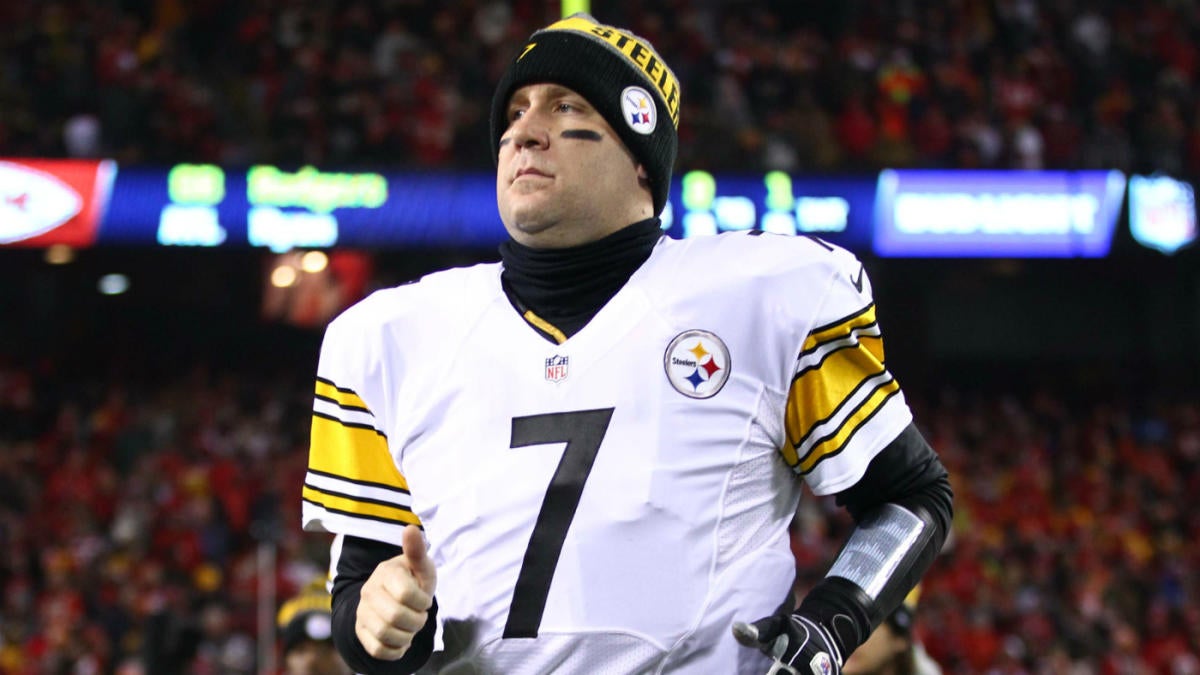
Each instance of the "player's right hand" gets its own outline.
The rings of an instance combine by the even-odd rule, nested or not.
[[[415,635],[426,623],[437,584],[436,568],[427,553],[427,548],[421,529],[414,525],[408,525],[402,534],[402,554],[379,564],[362,587],[355,623],[356,635],[366,651],[372,657],[384,660],[397,660],[406,653]]]

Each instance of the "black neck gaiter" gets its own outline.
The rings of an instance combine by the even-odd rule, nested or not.
[[[534,249],[509,240],[502,244],[499,249],[503,265],[501,276],[502,285],[512,304],[522,315],[528,310],[556,327],[569,337],[582,328],[616,293],[645,261],[663,234],[657,217],[630,225],[600,240],[565,249]]]

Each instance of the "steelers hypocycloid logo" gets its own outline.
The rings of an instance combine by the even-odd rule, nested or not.
[[[711,332],[693,329],[681,333],[671,340],[664,355],[664,367],[668,380],[676,391],[691,398],[705,399],[717,395],[729,377],[731,363],[728,349],[721,339]]]
[[[656,127],[657,111],[654,101],[646,90],[637,86],[628,86],[621,93],[621,104],[625,122],[633,131],[645,135],[652,134]]]

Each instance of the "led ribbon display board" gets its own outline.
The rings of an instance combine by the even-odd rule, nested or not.
[[[1126,180],[1120,171],[990,171],[884,170],[879,176],[874,227],[874,249],[880,256],[951,257],[1101,257],[1107,255],[1123,201]]]
[[[1129,183],[1129,220],[1131,236],[1141,245],[1169,254],[1193,243],[1197,237],[1197,216],[1194,190],[1190,184],[1165,176],[1132,176]]]
[[[117,166],[110,160],[0,160],[0,246],[95,245],[155,245],[213,247],[255,246],[281,252],[294,248],[350,248],[494,247],[506,237],[496,210],[494,176],[489,172],[357,172],[266,166],[234,169],[205,164],[182,164],[167,168]],[[787,235],[815,235],[854,251],[905,257],[1091,257],[1107,255],[1125,195],[1126,178],[1118,171],[973,171],[885,170],[877,176],[812,176],[773,172],[762,174],[713,174],[698,170],[676,176],[663,217],[663,228],[676,239],[752,229]],[[1194,232],[1194,214],[1182,227],[1172,223],[1173,246]],[[1194,208],[1194,201],[1172,198],[1170,213]],[[1190,187],[1171,194],[1190,197]]]
[[[756,230],[789,235],[805,234],[818,236],[852,250],[861,250],[869,246],[875,187],[870,179],[858,177],[793,176],[781,171],[772,171],[763,175],[741,174],[716,176],[704,171],[691,171],[676,179],[662,217],[664,229],[677,238],[707,235],[728,231]]]
[[[335,246],[366,248],[391,248],[433,246],[492,246],[505,236],[496,212],[494,178],[488,174],[339,172],[324,171],[309,167],[290,172],[271,166],[257,166],[235,172],[212,165],[184,165],[163,170],[143,168],[122,169],[114,184],[113,197],[101,231],[100,243],[155,244],[181,246],[258,246],[280,252],[295,248],[327,248]]]
[[[155,244],[179,246],[259,246],[281,252],[293,248],[363,247],[368,248],[409,248],[425,246],[495,247],[506,237],[496,209],[494,176],[489,173],[410,172],[364,173],[330,172],[307,167],[292,172],[265,165],[234,172],[214,165],[183,164],[166,170],[136,167],[119,171],[99,235],[99,244]],[[719,177],[698,170],[676,178],[662,219],[664,229],[677,238],[729,231],[757,229],[784,234],[815,234],[853,250],[868,247],[875,184],[866,178],[794,178],[783,172]]]
[[[75,160],[0,160],[0,245],[17,245],[33,247],[47,246],[58,243],[79,247],[95,244],[117,166],[113,161]]]

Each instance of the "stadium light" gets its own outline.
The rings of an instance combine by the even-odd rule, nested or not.
[[[281,264],[273,269],[270,279],[272,285],[278,288],[286,288],[295,284],[297,280],[297,272],[295,268],[287,264]]]
[[[126,275],[117,273],[113,273],[104,275],[99,278],[97,286],[98,290],[101,294],[113,296],[122,294],[127,292],[130,286],[130,280]]]
[[[50,246],[45,250],[44,257],[45,262],[52,265],[64,265],[73,262],[75,258],[75,252],[72,247],[64,244],[55,244]]]
[[[325,270],[328,264],[328,257],[323,251],[308,251],[301,257],[301,268],[305,272],[315,274]]]

